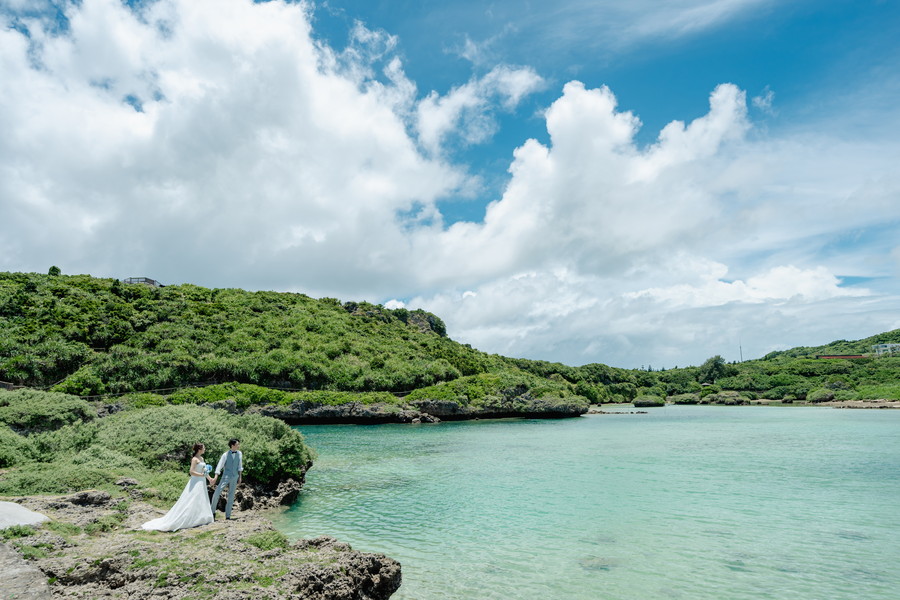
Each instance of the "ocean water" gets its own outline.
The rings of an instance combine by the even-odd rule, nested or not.
[[[813,408],[672,406],[638,414],[595,415],[563,420],[486,420],[432,425],[324,426],[298,427],[320,454],[298,502],[278,519],[277,526],[291,537],[334,536],[360,550],[384,553],[402,562],[403,584],[395,600],[586,599],[818,599],[900,599],[900,411]]]

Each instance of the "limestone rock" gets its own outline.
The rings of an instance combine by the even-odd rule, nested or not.
[[[46,550],[46,556],[19,565],[36,567],[39,581],[53,581],[49,588],[55,597],[91,599],[106,598],[162,598],[174,600],[201,597],[229,600],[267,597],[273,600],[387,600],[401,585],[401,568],[398,562],[383,555],[359,552],[333,538],[323,537],[290,543],[273,528],[264,511],[239,512],[232,521],[221,520],[205,526],[170,533],[141,531],[140,524],[161,514],[161,510],[141,502],[122,503],[120,499],[103,500],[103,494],[77,494],[58,498],[33,497],[20,499],[24,505],[46,510],[54,520],[75,523],[92,522],[114,512],[122,517],[122,527],[92,535],[81,531],[65,536],[39,529],[33,536],[18,539],[32,546],[39,544]],[[13,598],[0,582],[0,598]],[[23,598],[50,598],[46,595]]]

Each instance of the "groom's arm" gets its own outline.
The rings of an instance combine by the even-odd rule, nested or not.
[[[217,477],[220,475],[224,467],[225,459],[226,461],[227,452],[226,452],[222,454],[215,470],[215,473]]]
[[[243,456],[241,451],[239,451],[237,455],[238,457],[238,483],[239,485],[242,481],[243,461]]]

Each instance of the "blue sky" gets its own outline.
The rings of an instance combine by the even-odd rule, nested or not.
[[[653,0],[528,2],[328,1],[303,3],[232,0],[79,1],[1,0],[0,13],[0,270],[44,272],[53,263],[67,272],[110,277],[145,275],[166,282],[288,291],[430,309],[446,320],[451,337],[490,352],[580,364],[598,362],[627,367],[698,364],[711,355],[754,358],[776,349],[864,337],[899,327],[900,213],[900,4],[890,1]]]
[[[731,82],[761,100],[777,93],[777,112],[756,108],[753,116],[757,124],[772,129],[796,127],[831,110],[825,97],[859,86],[868,86],[888,72],[896,76],[900,53],[896,39],[900,18],[896,2],[837,0],[832,1],[636,2],[633,10],[622,9],[618,2],[574,1],[553,3],[522,1],[494,2],[465,1],[377,2],[361,0],[353,2],[321,2],[314,8],[315,34],[335,47],[345,46],[356,21],[395,35],[405,70],[422,92],[434,90],[441,94],[500,63],[533,67],[547,82],[511,114],[498,114],[499,128],[488,144],[453,148],[454,157],[486,176],[494,186],[502,187],[512,150],[529,137],[546,140],[546,129],[539,113],[555,100],[562,85],[573,78],[594,86],[607,85],[614,91],[622,107],[637,114],[644,125],[635,137],[640,144],[652,144],[663,125],[674,119],[689,121],[707,112],[709,91],[720,83]],[[481,219],[483,202],[448,202],[442,209],[446,219]],[[716,6],[723,14],[703,20],[701,10]],[[643,23],[668,18],[682,26],[669,29],[662,23]],[[697,11],[695,24],[681,14]]]

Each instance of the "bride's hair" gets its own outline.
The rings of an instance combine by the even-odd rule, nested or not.
[[[199,450],[205,446],[201,443],[195,443],[193,447],[193,455],[196,455]]]

